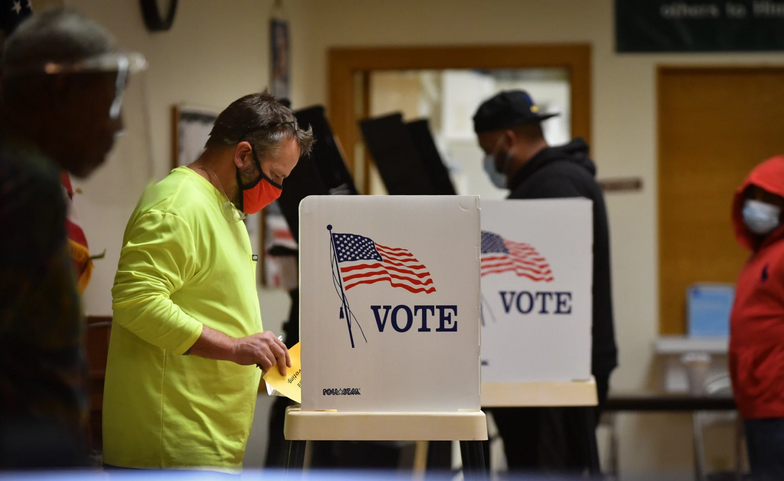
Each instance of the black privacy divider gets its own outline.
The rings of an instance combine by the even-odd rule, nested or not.
[[[315,160],[322,179],[330,194],[357,195],[358,191],[348,170],[342,154],[337,145],[330,126],[326,118],[323,106],[314,106],[294,112],[299,125],[303,130],[311,127],[316,140],[311,155]]]
[[[392,115],[360,121],[359,124],[366,146],[374,160],[378,170],[387,190],[390,195],[431,195],[435,193],[407,127],[403,122],[401,114],[397,113]]]
[[[340,151],[337,146],[322,106],[314,106],[295,112],[296,118],[300,128],[305,129],[312,127],[316,141],[310,155],[301,158],[289,177],[285,179],[281,196],[278,202],[295,240],[298,242],[298,209],[300,201],[310,195],[321,195],[340,194],[357,195],[357,190]]]
[[[455,195],[456,192],[452,183],[447,169],[443,162],[432,135],[427,118],[406,123],[406,126],[417,151],[428,178],[436,195]]]
[[[318,169],[316,165],[316,159],[312,156],[305,156],[300,159],[297,165],[292,171],[290,175],[284,181],[281,195],[278,201],[284,217],[294,237],[295,241],[299,242],[298,236],[299,216],[298,208],[301,200],[310,195],[328,195],[329,191],[322,180]]]

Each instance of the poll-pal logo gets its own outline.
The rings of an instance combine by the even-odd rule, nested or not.
[[[376,284],[403,289],[417,296],[426,295],[437,292],[429,269],[407,249],[400,247],[391,247],[380,244],[368,237],[350,233],[334,233],[331,225],[326,225],[330,235],[330,259],[333,283],[339,299],[339,318],[346,320],[351,347],[355,347],[353,326],[356,326],[367,344],[367,338],[359,321],[352,311],[347,292],[359,286]],[[419,316],[420,322],[417,332],[432,332],[432,328],[428,326],[428,321],[438,318],[436,332],[457,332],[457,320],[451,317],[457,315],[457,305],[416,305],[412,306],[401,304],[396,306],[388,305],[371,305],[370,309],[380,333],[384,333],[388,325],[397,333],[407,333],[413,326],[415,317]]]
[[[547,260],[530,244],[512,241],[490,231],[481,231],[481,276],[512,272],[518,277],[526,278],[537,283],[549,283],[554,281],[554,276]],[[515,290],[497,292],[501,299],[504,311],[508,315],[513,309],[524,315],[534,312],[541,314],[571,314],[571,292]],[[484,311],[487,310],[494,321],[495,315],[483,295],[482,322],[484,326]]]

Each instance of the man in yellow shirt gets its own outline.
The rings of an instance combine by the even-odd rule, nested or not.
[[[142,468],[198,467],[240,468],[253,418],[261,371],[277,367],[282,374],[290,363],[285,345],[269,331],[263,331],[256,285],[256,261],[244,221],[245,215],[257,212],[280,196],[283,181],[313,144],[312,132],[299,130],[292,112],[266,92],[238,98],[218,116],[203,154],[191,166],[174,169],[163,181],[147,189],[128,222],[112,294],[114,318],[107,365],[103,412],[104,463],[111,466]]]

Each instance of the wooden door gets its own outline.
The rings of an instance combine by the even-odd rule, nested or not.
[[[686,332],[685,300],[687,286],[697,282],[734,282],[748,254],[735,240],[730,221],[732,199],[735,190],[755,165],[776,154],[784,154],[784,68],[693,68],[661,67],[658,72],[658,113],[659,147],[658,163],[660,332],[664,334],[681,334]]]

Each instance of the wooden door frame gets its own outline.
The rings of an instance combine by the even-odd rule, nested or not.
[[[571,92],[571,136],[582,136],[590,145],[591,137],[591,45],[586,43],[573,44],[559,44],[459,46],[368,47],[364,48],[331,48],[328,53],[328,116],[334,133],[344,146],[349,171],[354,174],[355,170],[354,147],[359,137],[357,122],[363,118],[363,114],[357,115],[355,101],[357,94],[354,76],[358,71],[366,75],[371,71],[382,70],[505,69],[546,68],[564,68],[568,70]],[[366,96],[368,92],[360,92]]]

